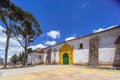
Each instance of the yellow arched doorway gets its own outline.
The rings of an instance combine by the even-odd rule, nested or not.
[[[68,44],[64,43],[62,47],[60,48],[59,53],[59,63],[62,64],[73,64],[73,47]]]

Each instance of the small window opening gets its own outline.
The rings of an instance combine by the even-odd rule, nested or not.
[[[78,49],[83,49],[83,43],[80,43],[80,48]]]
[[[41,55],[40,54],[39,59],[41,59]]]

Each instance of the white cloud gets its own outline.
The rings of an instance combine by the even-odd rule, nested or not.
[[[47,41],[46,40],[45,45],[55,45],[56,43],[56,41]]]
[[[111,26],[107,28],[100,28],[96,30],[93,30],[93,33],[101,32],[102,31],[110,29],[119,25],[113,25],[115,26]]]
[[[13,39],[10,39],[9,48],[8,54],[8,58],[9,58],[14,54],[19,54],[22,50],[23,52],[23,49],[17,41]],[[6,41],[6,34],[2,32],[4,31],[2,30],[6,30],[1,26],[0,27],[0,56],[2,56],[3,57],[5,53],[5,49]]]
[[[52,38],[55,39],[59,38],[60,36],[60,32],[55,30],[51,30],[51,31],[47,33],[47,36]]]
[[[69,37],[65,38],[65,41],[71,40],[77,38],[74,36]]]
[[[0,25],[0,38],[3,38],[6,36],[5,33],[2,32],[6,30]],[[2,40],[3,39],[1,39],[1,40]]]
[[[5,28],[3,28],[0,24],[0,31],[5,30]]]
[[[30,48],[32,48],[34,50],[38,48],[43,48],[48,47],[42,44],[36,44],[38,45],[30,46]]]

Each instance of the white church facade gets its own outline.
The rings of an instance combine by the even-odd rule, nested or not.
[[[43,48],[43,53],[38,53],[41,54],[42,54],[42,63],[48,63],[65,64],[76,64],[88,66],[120,66],[120,26],[118,26],[107,30],[95,33],[84,36],[71,40],[67,41],[51,46],[47,47],[48,48]],[[38,60],[41,58],[37,58]],[[30,59],[27,60],[30,61]],[[28,57],[30,56],[29,54]]]

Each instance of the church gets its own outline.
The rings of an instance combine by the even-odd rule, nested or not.
[[[40,52],[35,51],[35,52],[28,55],[28,64],[37,64],[41,63],[50,64],[58,64],[65,65],[76,64],[84,66],[109,66],[120,67],[120,26],[115,26],[117,27],[112,28],[99,32],[98,32],[84,36],[79,37],[71,40],[59,43],[55,45],[51,46],[41,49],[39,48],[38,50],[42,51]],[[39,55],[36,55],[37,54]]]

